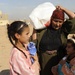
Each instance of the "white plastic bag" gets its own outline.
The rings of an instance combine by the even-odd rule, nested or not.
[[[29,17],[33,23],[33,27],[36,29],[42,29],[46,27],[46,22],[47,24],[50,20],[50,18],[52,14],[55,9],[55,7],[52,3],[48,2],[46,2],[44,3],[39,5],[33,10],[29,16]]]

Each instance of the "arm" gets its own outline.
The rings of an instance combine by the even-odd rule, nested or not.
[[[58,5],[57,7],[56,5],[56,8],[61,9],[67,14],[70,19],[74,18],[75,16],[74,12],[71,11],[63,7]]]
[[[33,56],[34,60],[35,59],[32,65],[32,66],[35,70],[35,73],[38,75],[39,75],[40,71],[40,65],[38,59],[37,52],[36,55]]]
[[[54,66],[53,66],[51,70],[53,74],[54,75],[58,75],[58,65]]]
[[[38,62],[38,57],[36,52],[36,55],[33,56],[36,62],[37,60]]]
[[[71,69],[68,68],[66,64],[65,63],[62,67],[62,70],[63,74],[68,75],[74,75],[71,70]]]
[[[75,58],[74,58],[69,62],[71,63],[69,63],[71,68],[69,68],[67,64],[64,64],[62,68],[62,72],[66,75],[74,75],[75,73]]]
[[[57,65],[52,67],[51,72],[52,70],[53,75],[59,75],[57,74],[62,73],[61,70],[62,66],[65,62],[65,57],[63,57]]]
[[[37,54],[32,57],[36,60],[34,62],[36,65],[38,69],[39,70],[40,70],[40,66],[37,53],[35,53]],[[34,64],[32,65],[36,66]]]

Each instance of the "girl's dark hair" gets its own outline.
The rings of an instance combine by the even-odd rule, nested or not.
[[[75,59],[75,53],[73,53],[67,57],[66,62],[69,63],[70,63],[70,62],[74,57]]]
[[[15,41],[16,43],[17,39],[15,36],[15,33],[21,34],[23,32],[24,28],[28,27],[28,26],[25,22],[19,21],[15,21],[9,25],[7,25],[7,29],[8,37],[12,45],[22,52],[25,56],[26,56],[24,52],[17,47],[15,45],[13,41]]]
[[[70,63],[71,59],[73,59],[75,57],[75,53],[72,54],[67,57],[67,58],[66,62],[69,63]],[[75,51],[75,44],[73,40],[69,39],[68,38],[67,43],[71,43]]]
[[[73,40],[69,39],[68,38],[67,43],[71,43],[74,48],[75,51],[75,44]]]

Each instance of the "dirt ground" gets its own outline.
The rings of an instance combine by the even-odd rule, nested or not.
[[[6,25],[2,25],[4,26],[0,26],[0,75],[9,75],[9,61],[10,53],[11,45],[8,39],[7,33],[7,29]]]

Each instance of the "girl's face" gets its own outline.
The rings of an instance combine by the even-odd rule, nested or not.
[[[62,25],[64,21],[60,19],[52,19],[52,26],[55,30],[59,30],[57,29],[61,28]]]
[[[67,43],[66,49],[67,51],[68,56],[69,55],[75,52],[74,48],[71,43]]]
[[[20,41],[22,43],[27,44],[29,41],[30,36],[29,35],[29,27],[26,27],[20,35],[18,33],[19,37],[18,35],[18,41]]]

